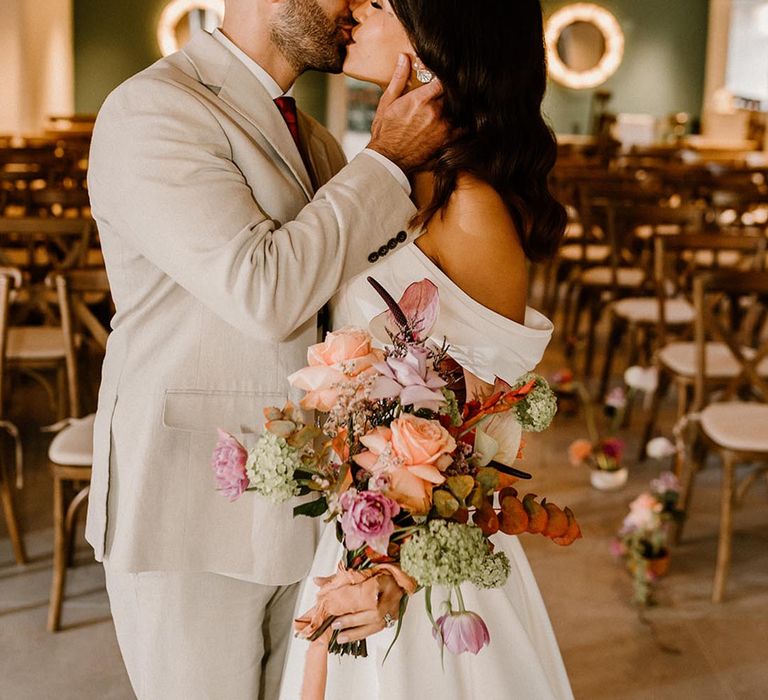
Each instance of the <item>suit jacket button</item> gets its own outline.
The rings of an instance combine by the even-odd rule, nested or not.
[[[379,258],[379,254],[376,252],[372,252],[368,257],[368,259],[369,263],[373,263],[377,262]]]
[[[404,243],[407,239],[407,233],[404,231],[400,231],[397,235],[396,240],[400,243]]]
[[[393,250],[397,247],[398,243],[398,241],[394,238],[392,238],[388,241],[387,246],[389,250]]]
[[[388,245],[384,245],[379,248],[378,253],[379,257],[383,257],[387,255],[390,249],[386,246]]]

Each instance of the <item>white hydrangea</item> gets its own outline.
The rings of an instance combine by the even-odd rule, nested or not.
[[[491,554],[487,541],[481,530],[477,526],[438,519],[431,521],[402,546],[400,554],[401,568],[423,586],[443,585],[448,586],[458,586],[469,580],[479,588],[493,588],[503,586],[509,575],[509,560],[503,552]]]
[[[530,381],[535,379],[535,385],[529,394],[521,401],[514,406],[515,413],[524,431],[529,432],[541,432],[547,429],[551,423],[557,411],[557,398],[546,380],[539,375],[529,373],[520,378],[513,388],[520,388]]]
[[[294,472],[302,466],[298,450],[288,445],[284,439],[266,430],[251,450],[246,465],[246,470],[250,484],[250,488],[274,503],[279,504],[289,500],[298,493],[298,484],[294,478]]]

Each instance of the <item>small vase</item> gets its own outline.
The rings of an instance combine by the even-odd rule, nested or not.
[[[668,572],[670,564],[670,553],[668,550],[664,549],[658,556],[645,558],[648,560],[649,571],[654,577],[659,578],[665,576]]]
[[[621,469],[611,471],[595,469],[590,471],[590,482],[595,489],[603,491],[611,491],[620,489],[625,485],[628,479],[628,468],[619,468]]]

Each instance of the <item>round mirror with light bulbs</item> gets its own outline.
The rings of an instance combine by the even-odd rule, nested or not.
[[[159,19],[157,29],[157,38],[163,57],[173,53],[186,44],[195,32],[201,30],[211,31],[220,26],[224,16],[224,0],[171,0],[164,8]]]
[[[547,22],[545,32],[549,73],[553,80],[571,89],[585,89],[599,86],[615,73],[622,61],[624,50],[624,34],[616,18],[602,7],[589,3],[573,3],[562,8],[551,15]]]

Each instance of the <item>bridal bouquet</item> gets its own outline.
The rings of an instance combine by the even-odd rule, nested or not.
[[[334,524],[344,551],[333,586],[360,582],[388,572],[407,593],[402,599],[398,632],[410,594],[423,587],[435,639],[452,653],[479,652],[490,640],[485,621],[465,608],[460,586],[469,583],[483,590],[503,586],[511,568],[504,552],[495,552],[490,537],[498,532],[510,535],[535,533],[567,546],[582,535],[572,512],[529,493],[521,497],[514,483],[531,475],[510,466],[518,456],[522,431],[546,430],[556,412],[556,400],[545,379],[530,373],[511,385],[497,379],[490,395],[459,402],[452,388],[463,375],[461,369],[448,356],[446,346],[437,348],[427,342],[438,313],[438,290],[428,279],[411,285],[398,304],[375,280],[369,279],[390,309],[370,323],[375,336],[390,339],[384,350],[375,349],[369,331],[350,327],[328,334],[324,342],[308,348],[309,365],[289,377],[290,385],[305,391],[300,408],[324,413],[322,427],[307,423],[299,407],[267,408],[265,430],[249,452],[233,437],[222,432],[212,461],[221,493],[234,500],[247,490],[278,503],[299,496],[309,497],[294,509],[294,514],[321,517]],[[326,631],[334,619],[320,600],[310,614],[314,640]],[[328,646],[332,653],[366,655],[365,641],[337,644],[335,631]],[[433,617],[431,594],[436,585],[449,591],[442,616]]]

